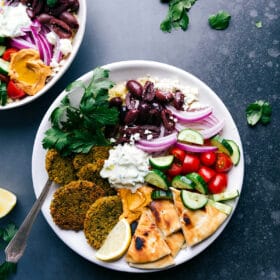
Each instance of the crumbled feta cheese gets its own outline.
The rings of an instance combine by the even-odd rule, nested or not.
[[[67,39],[60,39],[60,50],[64,56],[65,55],[66,55],[72,52],[72,44],[71,40]]]
[[[57,35],[53,32],[52,31],[48,33],[47,32],[46,37],[47,39],[50,44],[54,45],[56,44],[58,39],[59,39]]]

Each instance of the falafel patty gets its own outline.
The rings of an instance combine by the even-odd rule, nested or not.
[[[52,181],[60,185],[64,185],[68,183],[77,179],[75,170],[72,162],[73,158],[69,156],[67,157],[62,157],[58,151],[54,149],[49,149],[46,155],[45,162],[45,167],[49,177]]]
[[[122,203],[120,198],[116,195],[114,196],[109,196],[100,198],[95,201],[90,207],[86,214],[84,225],[84,231],[86,238],[88,242],[93,248],[98,249],[101,247],[106,238],[109,233],[117,223],[119,219],[119,217],[122,213]]]
[[[91,163],[98,162],[95,164],[97,164],[101,171],[105,160],[106,159],[109,157],[109,150],[113,147],[109,146],[95,146],[86,154],[76,154],[73,160],[73,164],[74,168],[78,170],[79,169],[85,165],[89,163]]]
[[[85,180],[90,181],[101,187],[105,191],[106,195],[114,195],[116,194],[116,190],[110,186],[110,185],[107,179],[103,179],[100,175],[100,170],[99,166],[95,163],[89,163],[85,165],[77,172],[77,174],[78,178],[81,180]]]
[[[100,187],[91,182],[84,180],[79,180],[70,182],[66,185],[59,188],[55,191],[50,207],[50,211],[53,219],[56,225],[63,229],[69,230],[73,230],[78,231],[83,229],[84,221],[86,213],[90,206],[99,198],[105,195],[104,190]]]

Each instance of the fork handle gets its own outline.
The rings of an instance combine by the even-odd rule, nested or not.
[[[28,238],[33,224],[50,189],[52,182],[50,179],[48,179],[40,195],[33,205],[28,214],[19,228],[17,232],[5,249],[6,259],[7,262],[17,263],[18,261],[22,256],[26,247],[27,240]]]

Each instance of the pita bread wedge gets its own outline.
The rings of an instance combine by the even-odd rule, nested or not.
[[[126,259],[128,263],[146,263],[155,261],[160,259],[170,254],[171,251],[165,241],[163,236],[161,232],[156,225],[154,218],[150,209],[145,208],[141,216],[137,227],[132,239],[126,255]]]
[[[165,242],[166,242],[171,251],[171,255],[174,257],[177,255],[181,248],[183,248],[183,247],[185,243],[185,239],[183,233],[182,234],[181,230],[170,235],[165,238]]]
[[[170,255],[168,255],[158,260],[153,262],[137,264],[135,263],[129,263],[129,265],[136,268],[145,269],[159,269],[169,267],[175,264],[174,261],[173,257]]]
[[[173,198],[178,214],[179,215],[183,233],[186,240],[187,246],[192,246],[202,241],[214,233],[225,220],[227,217],[226,213],[221,212],[212,206],[207,204],[204,209],[196,210],[190,210],[183,205],[180,195],[180,191],[172,188]]]
[[[163,232],[164,236],[168,236],[177,231],[180,230],[181,226],[177,212],[175,207],[173,203],[169,200],[155,200],[150,203],[148,207],[150,208],[155,218],[156,223],[160,230]]]

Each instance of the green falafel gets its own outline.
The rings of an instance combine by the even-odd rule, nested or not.
[[[91,182],[83,180],[79,180],[70,182],[66,185],[59,188],[55,191],[50,207],[50,211],[53,219],[56,225],[63,229],[69,230],[73,230],[78,231],[83,229],[84,221],[86,213],[91,205],[99,198],[105,195],[104,190],[100,187]]]
[[[95,201],[90,207],[86,214],[84,222],[84,231],[86,238],[88,242],[93,248],[98,249],[101,247],[106,238],[109,233],[117,223],[121,214],[123,213],[121,199],[116,195],[114,196],[109,196],[100,198]]]
[[[66,157],[62,157],[58,151],[54,149],[49,149],[46,155],[45,162],[45,167],[48,173],[49,178],[54,182],[60,185],[64,185],[68,183],[77,179],[76,172],[72,163],[73,159],[71,156]]]
[[[114,195],[116,194],[116,190],[110,186],[110,185],[107,179],[103,179],[100,175],[100,167],[98,164],[94,163],[89,163],[81,167],[81,168],[77,173],[78,178],[81,180],[85,180],[90,181],[101,187],[105,191],[106,195]]]

